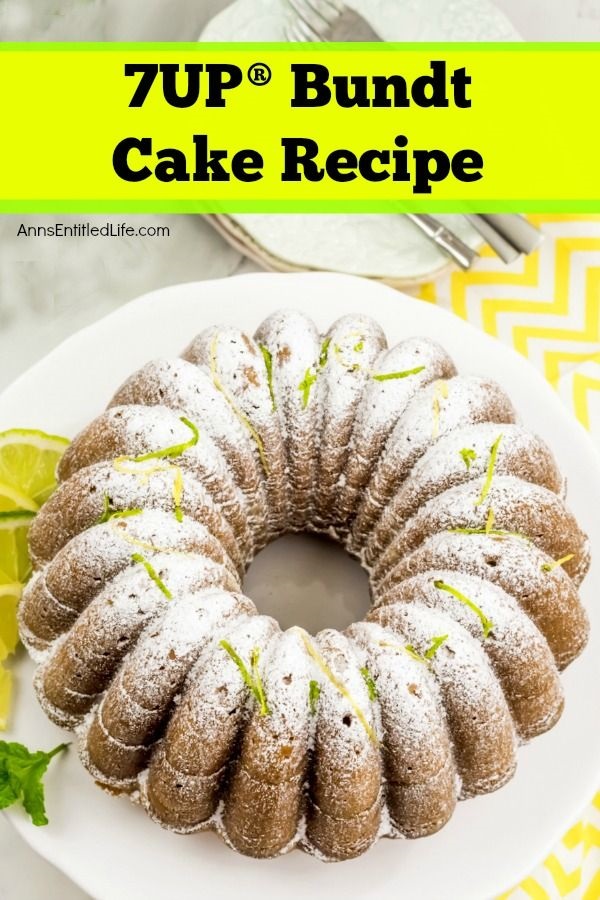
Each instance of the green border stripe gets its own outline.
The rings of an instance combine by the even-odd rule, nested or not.
[[[0,52],[117,52],[125,50],[167,52],[175,51],[190,52],[201,50],[220,51],[231,53],[258,51],[266,53],[284,51],[297,53],[341,51],[359,52],[376,50],[380,52],[398,51],[415,52],[444,51],[448,52],[465,51],[475,53],[498,52],[594,52],[600,51],[600,42],[408,42],[336,42],[328,43],[262,42],[198,42],[0,42]]]
[[[51,213],[177,213],[202,214],[241,213],[251,212],[256,213],[388,213],[423,212],[474,213],[504,212],[553,213],[600,212],[600,199],[514,199],[465,201],[460,199],[444,200],[336,200],[266,200],[257,201],[229,199],[220,201],[213,201],[186,199],[173,200],[151,199],[142,200],[110,199],[69,200],[61,199],[31,200],[0,200],[0,214]]]

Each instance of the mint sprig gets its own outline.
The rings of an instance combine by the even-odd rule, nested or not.
[[[49,752],[40,751],[32,752],[20,743],[0,741],[0,810],[20,802],[36,827],[48,824],[45,807],[44,786],[42,780],[52,758],[68,747],[65,743],[59,745]]]

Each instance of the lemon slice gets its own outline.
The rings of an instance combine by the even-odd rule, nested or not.
[[[26,510],[0,511],[0,583],[25,583],[31,573],[31,564],[29,558],[27,539],[27,532],[36,513]]]
[[[18,583],[0,584],[0,660],[7,655],[14,652],[18,643],[18,634],[16,614],[17,607],[22,593],[22,585]]]
[[[56,467],[69,443],[68,439],[54,435],[50,435],[38,430],[24,429],[12,429],[0,433],[0,510],[21,509],[36,511],[53,491],[56,483]]]
[[[4,659],[16,650],[18,642],[18,633],[16,612],[22,590],[22,585],[18,583],[10,583],[0,583],[0,732],[6,729],[11,706],[13,681],[11,672],[3,666]],[[6,581],[5,573],[0,572],[0,581]]]
[[[22,584],[13,580],[6,571],[0,570],[0,732],[6,728],[11,705],[13,679],[10,671],[1,664],[16,648],[18,643],[17,608],[22,592]],[[29,513],[7,514],[0,514],[0,548],[3,543],[2,562],[14,577],[14,572],[28,573],[30,569],[27,547],[27,531],[34,514]]]
[[[57,464],[70,442],[65,438],[30,429],[11,429],[0,433],[0,731],[5,728],[9,712],[12,690],[12,674],[1,663],[15,650],[18,642],[17,618],[16,613],[23,585],[31,574],[27,537],[29,528],[36,513],[55,488]]]
[[[6,730],[8,717],[10,710],[12,690],[12,674],[0,662],[0,731]]]
[[[37,512],[40,506],[28,496],[12,486],[11,485],[0,482],[0,512],[19,510],[23,510],[33,512]]]

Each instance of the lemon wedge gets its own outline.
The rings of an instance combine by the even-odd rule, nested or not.
[[[11,429],[0,433],[0,509],[29,509],[35,512],[53,491],[56,483],[56,468],[61,457],[69,444],[68,439],[31,429]],[[2,498],[5,494],[14,502],[14,506],[2,506]]]

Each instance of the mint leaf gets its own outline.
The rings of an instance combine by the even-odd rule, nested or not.
[[[45,811],[43,777],[52,758],[67,748],[68,744],[61,744],[48,753],[41,751],[31,752],[21,743],[0,741],[0,809],[4,809],[20,801],[34,825],[39,826],[49,824]]]

